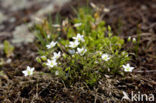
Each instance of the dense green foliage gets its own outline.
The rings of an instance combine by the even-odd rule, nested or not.
[[[43,64],[43,66],[49,67],[47,65],[47,59],[52,60],[53,55],[54,57],[54,52],[58,53],[59,51],[61,52],[61,56],[56,60],[57,64],[53,67],[50,67],[49,70],[53,73],[61,78],[66,82],[64,83],[72,84],[78,81],[86,82],[86,83],[90,85],[94,85],[98,80],[104,76],[104,74],[112,74],[114,75],[119,74],[123,74],[122,66],[127,63],[129,59],[128,54],[126,51],[121,50],[123,46],[124,42],[124,40],[117,36],[113,35],[112,31],[110,26],[106,26],[104,20],[103,22],[100,18],[100,14],[97,15],[97,12],[95,12],[89,9],[84,8],[80,8],[77,13],[77,17],[70,19],[66,19],[62,22],[57,22],[57,25],[50,21],[45,20],[43,23],[44,24],[36,25],[37,31],[37,37],[39,42],[38,44],[40,57],[37,57],[37,61]],[[74,37],[75,37],[79,34],[83,37],[84,41],[80,40],[78,45],[74,48],[73,48],[69,46],[70,42],[74,42],[73,36]],[[49,49],[46,46],[52,41],[57,42],[56,46],[53,47]],[[76,48],[83,48],[87,51],[83,51],[82,55],[76,52],[78,49]],[[103,58],[103,54],[107,55],[107,56]],[[73,52],[73,54],[70,53]],[[56,20],[58,19],[57,17]]]

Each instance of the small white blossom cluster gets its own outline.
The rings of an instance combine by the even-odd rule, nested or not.
[[[85,42],[84,37],[83,35],[78,34],[76,35],[78,36],[74,37],[73,38],[74,41],[70,41],[68,46],[65,46],[71,48],[67,51],[72,55],[75,54],[75,53],[81,56],[83,56],[87,51],[88,50],[84,47],[81,47],[81,49],[79,45],[83,42]],[[61,56],[61,52],[59,51],[57,52],[53,52],[53,57],[52,55],[51,59],[47,59],[47,57],[45,56],[41,56],[41,59],[44,61],[46,61],[46,67],[47,65],[50,69],[53,68],[58,65],[57,59],[58,60]],[[96,53],[100,55],[102,60],[106,62],[108,62],[113,56],[109,54],[105,53],[103,55],[102,51],[97,51]],[[33,74],[35,68],[33,67],[31,67],[27,66],[27,69],[21,72],[25,75],[23,76],[30,76],[34,74],[34,72]],[[125,64],[127,65],[122,65],[124,71],[127,72],[132,72],[134,68],[135,67],[131,67],[130,64]],[[52,42],[47,45],[46,44],[47,49],[51,49],[54,48],[57,44],[57,42],[53,41]],[[57,70],[55,73],[55,75],[59,75],[59,71]],[[133,38],[133,42],[137,41],[135,40],[137,39]],[[122,52],[122,55],[125,55],[125,52]],[[127,38],[130,40],[131,40],[131,37]],[[78,26],[82,24],[80,24],[75,25]],[[129,56],[127,55],[126,55],[127,57]],[[99,62],[97,61],[96,61],[97,63]]]
[[[59,51],[58,53],[56,52],[53,53],[53,57],[51,59],[47,59],[47,61],[46,65],[50,68],[52,68],[58,65],[57,61],[61,56],[61,52]],[[57,42],[52,41],[51,43],[46,46],[49,50],[50,49],[56,46]],[[58,75],[59,73],[57,70],[56,72],[58,72],[54,74]]]
[[[51,59],[47,59],[47,63],[46,64],[49,68],[53,68],[55,65],[56,67],[58,63],[56,62],[58,58],[59,59],[61,55],[61,54],[60,50],[58,53],[56,52],[53,53],[53,57]],[[58,43],[53,41],[45,47],[49,48],[47,49],[50,49],[54,47],[56,47],[54,46]]]
[[[53,68],[55,65],[56,67],[58,63],[56,62],[58,58],[59,59],[61,56],[61,52],[59,51],[58,53],[56,52],[53,53],[53,57],[50,59],[48,59],[46,64],[49,68]]]
[[[78,46],[79,46],[80,42],[85,42],[84,37],[83,35],[81,35],[78,33],[76,37],[73,37],[74,41],[71,41],[69,42],[69,46],[70,48],[73,48],[68,51],[69,53],[72,54],[72,55],[76,53],[82,56],[87,52],[87,49],[85,47],[79,48]],[[78,51],[75,51],[75,49]],[[77,48],[77,49],[76,48]]]
[[[127,65],[122,65],[123,68],[125,72],[132,72],[134,68],[135,67],[131,67],[130,64],[125,64]],[[102,54],[101,58],[103,59],[101,60],[107,61],[111,59],[111,56],[110,55],[105,53],[106,54]]]

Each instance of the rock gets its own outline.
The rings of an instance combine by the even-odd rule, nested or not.
[[[4,25],[0,25],[0,30],[4,29],[6,27]]]
[[[35,23],[36,18],[43,18],[48,14],[54,12],[57,8],[55,7],[59,7],[59,8],[65,3],[71,0],[3,0],[1,1],[2,5],[1,4],[2,8],[6,9],[8,13],[7,17],[7,19],[5,15],[0,12],[0,23],[4,21],[5,20],[9,21],[10,24],[6,24],[8,25],[7,26],[3,25],[0,25],[0,30],[7,30],[8,26],[15,23],[19,20],[15,20],[18,18],[12,17],[8,14],[11,14],[15,12],[17,12],[21,10],[26,9],[26,10],[36,5],[40,5],[40,9],[36,11],[29,15],[30,16],[30,20],[26,25],[24,21],[23,23],[18,25],[15,27],[10,31],[9,31],[11,35],[12,33],[13,38],[11,38],[11,42],[17,46],[23,45],[22,44],[22,43],[26,44],[28,43],[32,43],[34,41],[35,35],[34,33],[29,31],[29,27],[32,27],[36,22]],[[28,15],[23,15],[26,16]],[[1,31],[0,33],[1,35]]]
[[[22,43],[26,43],[24,44],[28,43],[32,43],[34,40],[34,33],[30,32],[28,28],[29,26],[28,25],[30,24],[24,24],[17,26],[15,29],[15,31],[13,31],[13,36],[12,43],[16,45],[20,45]]]
[[[5,8],[10,7],[10,10],[14,11],[20,9],[26,8],[29,7],[31,2],[27,0],[2,0],[2,4],[4,5],[1,5]]]
[[[11,37],[11,36],[9,32],[0,32],[0,43],[7,39]]]
[[[7,16],[5,15],[0,11],[0,24],[7,19]]]
[[[54,0],[54,1],[50,3],[50,4],[45,7],[40,9],[36,14],[35,16],[39,17],[43,17],[44,15],[48,15],[46,14],[56,11],[54,10],[58,8],[55,8],[56,6],[60,8],[64,5],[62,4],[64,4],[70,1],[71,0]]]
[[[54,6],[51,4],[48,5],[48,6],[39,10],[36,14],[37,17],[42,17],[42,16],[47,14],[53,11],[54,11]]]

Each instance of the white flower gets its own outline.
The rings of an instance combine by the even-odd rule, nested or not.
[[[47,36],[47,37],[49,40],[51,36],[50,35],[49,33]]]
[[[131,71],[135,68],[133,67],[131,67],[130,64],[127,64],[122,66],[123,67],[125,72],[133,72]]]
[[[75,55],[75,50],[68,50],[69,54],[73,55],[74,53]]]
[[[75,40],[74,42],[69,42],[69,47],[74,48],[75,48],[79,45],[79,41]]]
[[[59,71],[56,71],[55,74],[56,76],[59,75]]]
[[[56,59],[60,58],[61,54],[60,50],[58,53],[54,52],[53,55],[52,59]]]
[[[134,43],[136,43],[136,38],[133,38],[132,41]]]
[[[21,72],[25,75],[23,76],[33,75],[33,72],[35,68],[34,67],[32,68],[28,66],[27,65],[27,69]]]
[[[56,43],[58,43],[53,41],[49,44],[45,46],[49,49],[53,48],[56,44]]]
[[[78,23],[74,24],[74,27],[78,27],[82,25],[82,23]]]
[[[45,56],[41,56],[41,59],[44,61],[48,60],[47,59],[47,57]]]
[[[86,50],[83,46],[83,48],[77,48],[77,53],[81,55],[82,56],[86,53],[87,49]]]
[[[108,54],[102,54],[102,58],[104,61],[108,61],[110,59],[110,55]]]
[[[79,32],[76,37],[73,37],[73,39],[84,42],[85,40],[84,41],[84,36],[79,34]]]
[[[46,65],[51,68],[52,68],[57,65],[56,59],[52,60],[48,59]]]

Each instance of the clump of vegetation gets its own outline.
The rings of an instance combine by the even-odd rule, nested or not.
[[[4,65],[4,61],[1,57],[0,60],[0,67]]]
[[[53,23],[50,21],[45,20],[42,24],[36,26],[37,30],[37,34],[39,51],[40,56],[35,59],[44,66],[49,68],[50,72],[63,79],[66,83],[70,85],[75,83],[78,81],[84,82],[91,86],[95,84],[99,79],[104,77],[104,74],[112,74],[110,75],[124,74],[124,72],[131,72],[134,68],[129,66],[128,62],[130,59],[127,52],[122,49],[124,44],[124,40],[117,36],[113,35],[112,31],[110,26],[106,26],[105,22],[100,19],[100,14],[87,8],[80,8],[77,13],[77,17],[70,19],[66,19],[61,22],[60,23],[59,18],[56,18],[57,23]]]
[[[3,45],[4,43],[4,52],[8,58],[9,57],[12,55],[13,55],[14,50],[14,46],[11,45],[8,41],[4,41]]]

